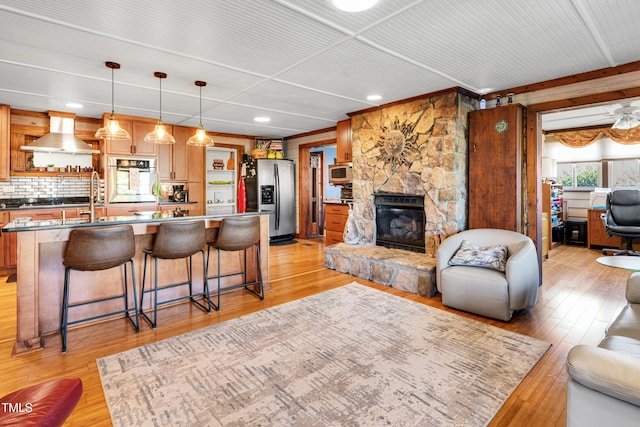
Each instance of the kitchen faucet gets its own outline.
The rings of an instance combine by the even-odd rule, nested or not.
[[[95,170],[91,172],[90,181],[90,186],[89,207],[89,211],[84,211],[80,212],[81,215],[88,214],[90,223],[95,223],[95,204],[99,197],[100,186],[99,179],[99,174]]]

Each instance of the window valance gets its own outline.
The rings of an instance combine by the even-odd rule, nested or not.
[[[640,144],[640,126],[630,129],[620,129],[606,128],[583,130],[559,132],[549,132],[553,137],[565,146],[576,148],[588,146],[597,140],[605,136],[617,143],[628,145]]]

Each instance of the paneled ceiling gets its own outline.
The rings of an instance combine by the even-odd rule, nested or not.
[[[193,81],[202,79],[209,84],[202,89],[202,122],[207,130],[217,132],[282,137],[330,127],[351,112],[459,85],[476,93],[485,93],[628,63],[640,60],[640,5],[637,0],[381,0],[370,10],[357,13],[338,12],[327,0],[55,0],[0,0],[0,102],[18,109],[71,111],[81,116],[98,117],[111,110],[111,72],[103,62],[116,61],[123,67],[115,72],[115,113],[158,118],[160,103],[159,80],[152,75],[157,70],[169,75],[162,83],[162,120],[171,124],[198,126],[199,92]],[[255,123],[255,116],[271,117],[270,123]],[[65,105],[71,101],[84,105],[77,111]],[[379,101],[367,101],[367,95],[381,94]]]

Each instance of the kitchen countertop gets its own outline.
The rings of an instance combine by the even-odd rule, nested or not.
[[[89,197],[66,197],[64,198],[49,198],[27,199],[22,198],[16,199],[0,199],[0,212],[7,211],[30,209],[45,209],[89,207]],[[160,206],[171,206],[196,204],[196,202],[186,202],[160,201],[156,203]],[[94,205],[98,207],[104,207],[105,203],[101,202]],[[157,202],[141,202],[141,204],[152,204]],[[120,204],[112,204],[116,206]],[[127,204],[134,204],[134,202]]]
[[[89,205],[89,197],[62,197],[60,198],[27,198],[5,199],[0,199],[0,211],[16,210],[21,209],[35,209],[58,208],[64,208],[83,207]]]
[[[124,216],[109,216],[97,218],[95,222],[91,223],[87,218],[69,218],[64,221],[60,219],[38,220],[33,220],[17,219],[8,223],[2,228],[2,232],[10,232],[33,231],[52,229],[79,228],[99,226],[112,225],[160,222],[178,220],[213,219],[234,216],[244,216],[267,215],[268,213],[253,212],[240,214],[227,214],[196,216],[174,216],[175,211],[168,211],[166,212],[156,212],[152,214],[147,214]]]
[[[331,204],[346,205],[350,203],[353,203],[353,200],[341,199],[328,199],[323,201],[324,204]]]

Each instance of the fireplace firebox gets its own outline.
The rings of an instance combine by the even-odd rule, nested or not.
[[[374,198],[376,225],[376,245],[392,248],[408,250],[415,252],[425,253],[425,225],[424,196],[418,195],[391,193],[375,193]]]

